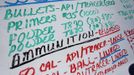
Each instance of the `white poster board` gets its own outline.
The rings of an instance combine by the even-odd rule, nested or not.
[[[0,3],[0,49],[0,71],[2,75],[129,75],[130,65],[134,63],[134,1],[132,0],[72,0],[14,0],[1,0]]]

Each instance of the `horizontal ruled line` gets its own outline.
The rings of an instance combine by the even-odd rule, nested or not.
[[[0,8],[4,7],[8,7],[19,6],[26,5],[37,4],[48,3],[53,2],[57,2],[70,1],[75,1],[73,0],[57,0],[59,1],[55,0],[57,1],[50,1],[38,2],[29,2],[17,4],[17,3],[10,4],[4,5],[0,5]],[[6,3],[5,2],[5,4],[6,4]]]

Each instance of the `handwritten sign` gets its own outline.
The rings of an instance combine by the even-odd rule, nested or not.
[[[0,60],[1,58],[0,66],[0,70],[1,74],[6,75],[120,75],[127,75],[131,74],[132,65],[134,62],[134,0],[80,0],[82,1],[74,0],[14,0],[10,1],[6,0],[4,1],[0,1],[0,10],[1,8],[0,15],[1,13],[0,20]]]

